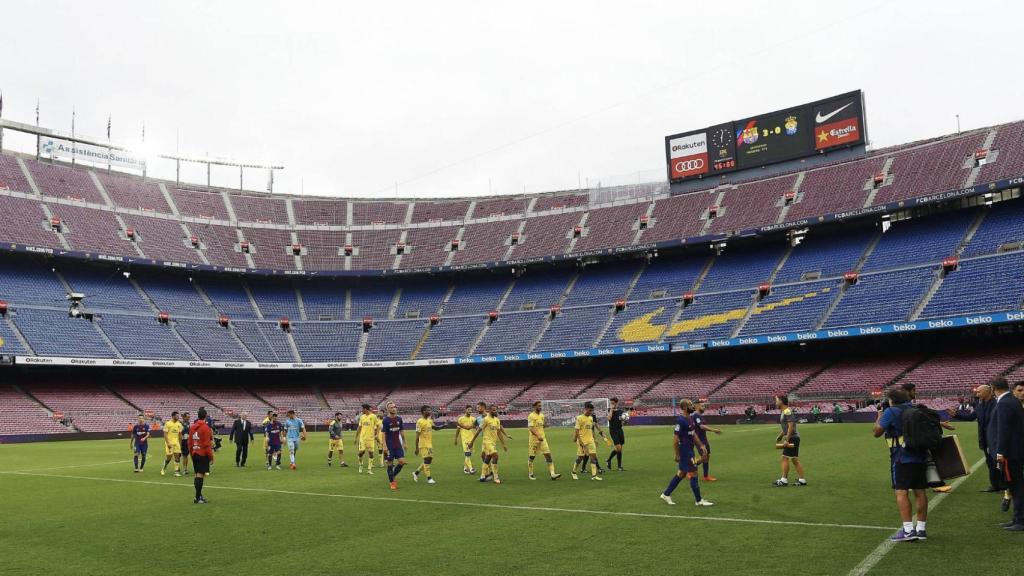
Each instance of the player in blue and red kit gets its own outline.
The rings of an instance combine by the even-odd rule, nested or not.
[[[133,425],[131,432],[132,435],[131,444],[133,451],[134,473],[142,473],[146,462],[146,457],[148,449],[148,440],[150,436],[150,427],[145,422],[144,416],[139,414],[137,424]]]
[[[403,420],[397,414],[397,406],[390,401],[387,405],[387,414],[382,421],[382,431],[384,435],[384,449],[390,488],[397,491],[397,477],[405,464]]]
[[[697,437],[705,447],[705,452],[702,463],[703,473],[703,480],[706,482],[717,482],[716,478],[709,475],[709,465],[711,453],[711,448],[707,436],[708,431],[721,435],[721,428],[712,428],[705,423],[704,414],[707,405],[706,400],[703,399],[698,401],[696,406],[697,410],[691,418],[694,428]]]
[[[281,454],[282,450],[282,436],[284,428],[281,422],[277,420],[277,412],[270,414],[270,419],[264,427],[264,431],[267,442],[267,469],[270,470],[275,466],[280,471]]]
[[[675,459],[678,464],[678,470],[666,489],[659,497],[669,505],[675,505],[671,495],[683,478],[688,478],[695,498],[696,506],[712,506],[712,503],[702,498],[698,481],[696,464],[700,462],[699,458],[695,463],[695,446],[702,457],[706,454],[706,448],[699,438],[695,435],[694,426],[691,417],[694,411],[694,403],[689,400],[682,400],[679,405],[684,415],[678,416],[674,432],[674,439]]]

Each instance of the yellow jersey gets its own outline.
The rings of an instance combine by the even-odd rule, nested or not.
[[[473,437],[476,419],[472,416],[463,415],[458,418],[457,422],[459,426],[459,436],[461,441],[469,442]]]
[[[492,444],[496,444],[498,439],[498,432],[502,426],[499,418],[487,415],[483,420],[481,428],[484,443]]]
[[[540,441],[546,438],[544,426],[546,422],[546,417],[543,413],[531,412],[528,417],[528,426],[530,433],[530,441]]]
[[[164,440],[166,445],[171,446],[180,446],[180,441],[183,430],[183,426],[181,422],[167,421],[164,425]]]
[[[575,429],[578,431],[578,441],[585,444],[594,442],[594,435],[593,433],[594,419],[590,416],[583,414],[576,417]]]
[[[362,438],[367,439],[372,441],[375,437],[375,432],[378,426],[378,421],[377,416],[371,413],[369,414],[362,414],[359,416],[358,425],[360,430],[358,435]]]
[[[421,418],[416,421],[416,429],[418,436],[418,442],[419,448],[433,448],[432,442],[432,438],[434,422],[431,418]]]

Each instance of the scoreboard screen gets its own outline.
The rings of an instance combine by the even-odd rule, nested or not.
[[[809,139],[809,107],[803,106],[737,121],[735,124],[738,165],[740,169],[770,164],[807,155]]]
[[[665,137],[669,180],[675,182],[695,178],[699,178],[776,163],[821,153],[833,148],[861,145],[866,142],[862,94],[859,90],[808,104]]]

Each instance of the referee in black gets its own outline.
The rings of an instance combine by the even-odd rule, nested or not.
[[[611,469],[611,462],[614,457],[617,461],[617,471],[623,471],[622,462],[622,451],[625,439],[622,422],[623,410],[619,409],[619,398],[613,397],[610,401],[608,416],[609,433],[613,443],[613,448],[607,459],[607,464],[606,468]]]

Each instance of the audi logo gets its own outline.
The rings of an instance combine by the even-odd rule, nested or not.
[[[688,172],[705,168],[705,161],[700,158],[696,159],[686,160],[677,162],[674,166],[674,168],[677,173]]]

